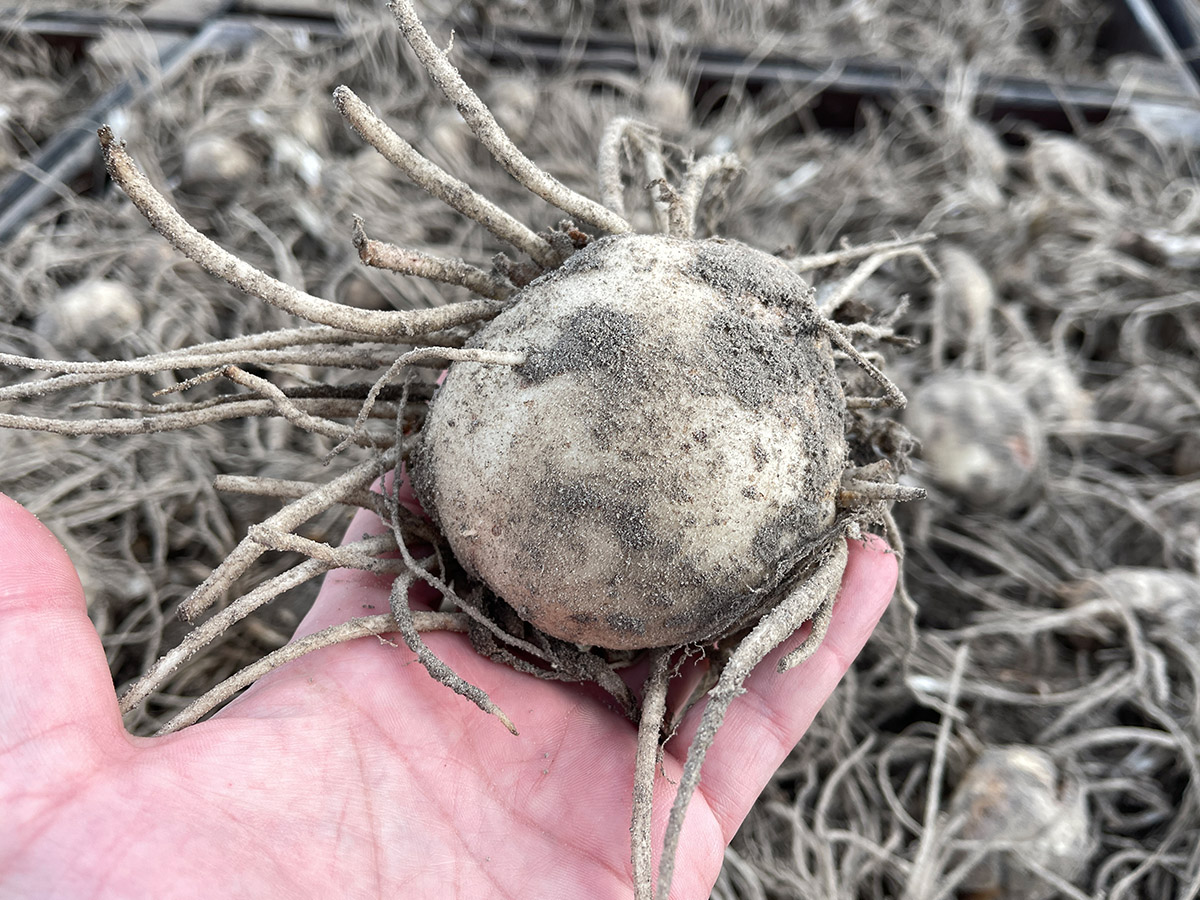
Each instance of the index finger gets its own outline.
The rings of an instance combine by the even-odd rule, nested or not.
[[[705,759],[698,789],[717,818],[727,841],[731,839],[767,782],[796,745],[870,636],[893,594],[898,572],[896,557],[881,539],[870,537],[867,544],[849,540],[849,557],[827,635],[811,658],[787,673],[778,673],[776,663],[799,644],[804,636],[798,632],[770,653],[745,680],[745,693],[733,701]],[[687,716],[671,743],[679,754],[685,753],[699,724],[704,704],[698,704]]]

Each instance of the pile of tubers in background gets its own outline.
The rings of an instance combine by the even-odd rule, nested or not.
[[[796,96],[743,97],[698,122],[631,83],[528,76],[518,92],[473,76],[507,130],[564,182],[589,190],[601,128],[619,114],[647,120],[683,146],[736,151],[747,169],[725,208],[711,208],[722,234],[767,249],[835,250],[843,235],[858,243],[935,230],[940,288],[914,260],[896,260],[860,294],[877,311],[889,310],[899,283],[911,300],[895,328],[923,345],[894,361],[888,372],[911,398],[905,422],[927,442],[913,479],[933,492],[901,522],[909,536],[908,585],[920,609],[915,650],[902,617],[888,618],[847,682],[764,796],[731,849],[716,895],[918,896],[930,884],[1015,896],[1171,896],[1192,890],[1198,878],[1195,615],[1200,544],[1196,438],[1200,417],[1194,239],[1198,214],[1194,149],[1127,115],[1069,137],[1016,128],[1003,136],[968,114],[970,90],[931,110],[902,103],[880,116],[868,110],[856,134],[792,133]],[[355,211],[399,242],[481,259],[503,248],[463,229],[365,154],[324,109],[333,84],[352,83],[392,122],[411,120],[439,141],[429,151],[448,168],[474,164],[480,190],[527,222],[554,221],[480,162],[463,124],[449,117],[375,20],[335,54],[271,41],[236,60],[215,60],[181,91],[138,112],[139,158],[177,177],[181,148],[207,131],[243,147],[260,163],[233,186],[180,187],[176,195],[205,232],[321,294],[380,309],[434,297],[416,281],[403,292],[327,244]],[[213,472],[327,478],[317,460],[335,444],[262,421],[156,436],[62,442],[50,435],[6,434],[6,490],[34,507],[88,564],[93,611],[122,686],[179,638],[166,615],[275,501],[217,497],[208,485]],[[7,350],[26,356],[89,358],[47,319],[37,333],[29,324],[72,286],[92,280],[148,285],[134,294],[141,332],[109,331],[128,356],[286,325],[287,318],[244,301],[159,245],[132,208],[76,201],[66,221],[47,214],[4,249],[5,277],[27,308],[14,310]],[[253,644],[222,637],[214,654],[174,673],[128,721],[142,733],[160,728],[191,697],[284,640],[294,619],[283,597],[270,617],[255,619]],[[954,398],[960,382],[1012,414],[993,441],[967,423],[993,422]],[[992,832],[963,818],[982,783],[995,814]],[[146,385],[110,383],[100,397],[107,403],[144,403]],[[323,161],[318,183],[306,181],[307,159],[281,137],[292,135]],[[816,272],[819,297],[848,272]],[[966,434],[941,459],[937,434]],[[1074,847],[1071,853],[1036,854],[1048,845]],[[176,121],[190,122],[185,140],[171,130]],[[66,413],[46,397],[47,416]],[[250,573],[233,590],[254,588]]]

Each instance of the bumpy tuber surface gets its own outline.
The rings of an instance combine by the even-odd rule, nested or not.
[[[814,567],[834,540],[837,492],[846,463],[845,403],[826,332],[818,327],[809,287],[777,259],[738,243],[720,240],[689,241],[658,235],[621,235],[599,240],[523,290],[512,306],[481,330],[468,346],[523,355],[518,366],[455,362],[433,404],[414,463],[414,484],[462,563],[540,630],[567,640],[614,649],[670,646],[717,637],[778,601],[777,594]]]

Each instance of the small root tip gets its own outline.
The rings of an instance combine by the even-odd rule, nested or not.
[[[515,736],[519,735],[519,732],[513,723],[501,709],[493,705],[491,712],[497,717],[511,734]]]
[[[128,688],[118,699],[119,714],[124,715],[136,708],[136,704],[132,700],[131,696],[132,692],[132,688]]]
[[[346,119],[351,119],[351,109],[361,103],[358,97],[348,86],[343,84],[336,87],[332,93],[332,99],[334,107],[339,114]]]
[[[103,124],[97,129],[97,133],[102,149],[107,149],[114,143],[116,139],[111,127],[107,124]]]
[[[779,660],[776,667],[779,674],[785,673],[807,661],[814,653],[817,648],[816,643],[806,639],[801,645],[788,653]]]

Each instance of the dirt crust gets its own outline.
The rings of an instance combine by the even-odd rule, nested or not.
[[[846,463],[844,400],[827,339],[815,329],[809,286],[774,258],[735,242],[636,235],[603,238],[524,290],[514,305],[472,339],[475,347],[526,354],[521,367],[454,363],[434,403],[414,465],[414,482],[425,508],[434,512],[458,559],[534,625],[563,639],[617,649],[674,645],[713,637],[769,605],[779,589],[815,560],[832,534],[838,484]]]

